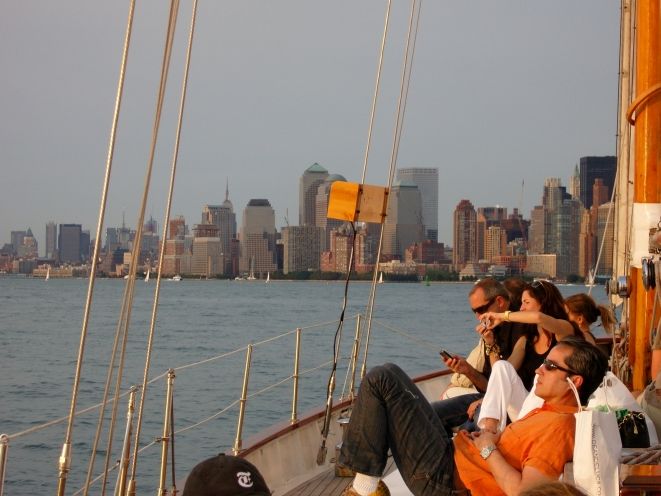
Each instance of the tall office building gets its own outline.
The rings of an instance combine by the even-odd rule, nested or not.
[[[315,226],[287,226],[282,229],[283,255],[283,273],[287,274],[291,272],[299,272],[311,270],[319,270],[320,266],[320,246],[322,234],[322,229]]]
[[[569,192],[572,198],[576,198],[580,199],[580,174],[578,164],[576,164],[573,175],[569,178]]]
[[[26,231],[22,230],[23,231],[11,231],[11,242],[13,254],[18,254],[18,248],[23,245],[23,240],[26,235]]]
[[[544,207],[540,205],[536,205],[531,212],[530,227],[528,231],[529,235],[528,244],[528,252],[531,254],[544,254],[545,226],[545,222]]]
[[[340,220],[327,218],[328,201],[332,184],[337,181],[347,181],[342,175],[336,174],[327,176],[325,180],[318,185],[315,200],[315,221],[314,225],[323,229],[321,244],[321,252],[329,250],[330,234],[331,231],[342,226],[344,222]]]
[[[614,220],[612,215],[609,216],[609,210],[611,207],[611,202],[595,207],[597,214],[595,237],[597,256],[599,259],[599,263],[595,274],[610,277],[613,270],[614,227]],[[599,250],[601,249],[601,253],[599,257]],[[603,249],[600,248],[603,242]]]
[[[45,253],[45,257],[49,259],[55,258],[57,246],[56,244],[57,238],[57,225],[51,221],[46,224],[46,234],[45,238],[46,240]]]
[[[438,191],[439,187],[438,168],[399,168],[396,175],[401,182],[417,185],[420,192],[422,205],[422,221],[424,226],[424,230],[425,239],[429,239],[433,241],[438,241]]]
[[[617,164],[615,156],[589,156],[580,158],[580,198],[585,208],[591,208],[593,205],[593,186],[596,178],[600,178],[609,191],[613,191]]]
[[[80,237],[80,252],[82,261],[88,261],[91,256],[91,236],[89,230],[82,230]]]
[[[453,229],[454,233],[453,240],[453,266],[456,271],[460,271],[468,262],[477,262],[477,215],[474,207],[469,200],[464,199],[459,202],[454,211],[454,218]]]
[[[299,226],[312,226],[316,225],[316,198],[318,190],[320,184],[324,182],[329,175],[327,170],[316,162],[305,170],[299,181]]]
[[[485,235],[484,257],[489,263],[493,263],[495,259],[506,255],[507,239],[507,233],[505,229],[497,225],[494,225],[487,228]]]
[[[593,189],[593,201],[593,206],[598,207],[603,204],[609,202],[610,199],[609,194],[609,189],[604,183],[603,179],[599,178],[594,180]]]
[[[413,244],[418,243],[424,240],[424,228],[422,216],[422,205],[421,194],[416,184],[398,181],[391,187],[386,217],[383,227],[383,252],[386,257],[404,258],[406,248]]]
[[[188,233],[188,229],[186,225],[185,218],[180,215],[169,219],[168,239],[183,239]]]
[[[242,226],[240,234],[241,252],[239,266],[241,272],[265,276],[267,272],[273,272],[277,270],[276,246],[275,213],[268,199],[251,199],[243,211]]]
[[[79,224],[59,224],[58,247],[58,257],[60,262],[65,263],[71,263],[73,264],[81,262],[81,244],[82,226]]]
[[[232,268],[231,247],[232,240],[236,240],[237,232],[236,216],[233,210],[233,205],[229,198],[228,184],[226,187],[226,196],[224,202],[220,205],[204,205],[202,215],[202,222],[216,225],[218,228],[218,237],[220,238],[221,248],[224,258],[225,265],[223,269],[223,273],[229,275],[234,275]]]

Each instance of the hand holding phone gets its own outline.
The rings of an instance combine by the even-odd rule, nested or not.
[[[448,360],[452,359],[453,357],[449,352],[443,349],[441,349],[439,353],[443,358],[443,359]]]

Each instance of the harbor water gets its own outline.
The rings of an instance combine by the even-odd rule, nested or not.
[[[247,346],[254,343],[243,440],[274,423],[290,419],[296,328],[302,328],[299,415],[324,403],[334,339],[342,307],[345,284],[320,282],[185,280],[162,282],[149,378],[161,376],[169,369],[196,364],[176,371],[174,390],[174,424],[177,431],[214,416],[211,420],[175,435],[176,480],[181,480],[196,462],[233,447]],[[0,277],[0,433],[14,434],[68,414],[87,287],[87,279],[41,279]],[[407,284],[386,283],[378,286],[367,366],[393,360],[413,375],[443,367],[437,352],[442,347],[454,353],[466,354],[476,342],[475,319],[466,300],[471,283]],[[78,398],[78,410],[101,401],[125,284],[124,280],[101,279],[96,282]],[[5,490],[8,496],[53,493],[57,485],[57,462],[65,435],[66,421],[37,432],[10,439]],[[142,381],[155,280],[137,282],[129,334],[122,391]],[[98,417],[98,410],[78,416],[73,430],[72,465],[66,494],[74,494],[84,482]],[[355,333],[356,315],[365,312],[370,286],[365,283],[351,283],[341,340],[341,351],[335,399],[346,389],[347,364]],[[161,378],[148,385],[140,447],[152,444],[162,431],[165,380]],[[156,491],[161,447],[157,442],[142,452],[137,465],[137,492],[142,495]],[[110,464],[114,465],[124,430],[126,397],[120,401]],[[99,474],[104,464],[107,442],[104,433],[95,464],[94,474]],[[584,286],[560,286],[564,295],[587,291]],[[116,471],[109,475],[108,494],[115,488]],[[604,301],[600,287],[593,296]],[[99,494],[98,482],[90,493]]]

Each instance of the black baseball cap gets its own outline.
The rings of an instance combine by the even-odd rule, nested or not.
[[[183,491],[183,496],[270,496],[271,493],[263,477],[255,466],[247,460],[234,456],[221,453],[200,463],[194,467],[188,476]]]

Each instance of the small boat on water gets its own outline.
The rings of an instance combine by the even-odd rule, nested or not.
[[[171,278],[171,282],[172,281],[178,282],[182,280],[182,279],[181,275],[177,274]]]

